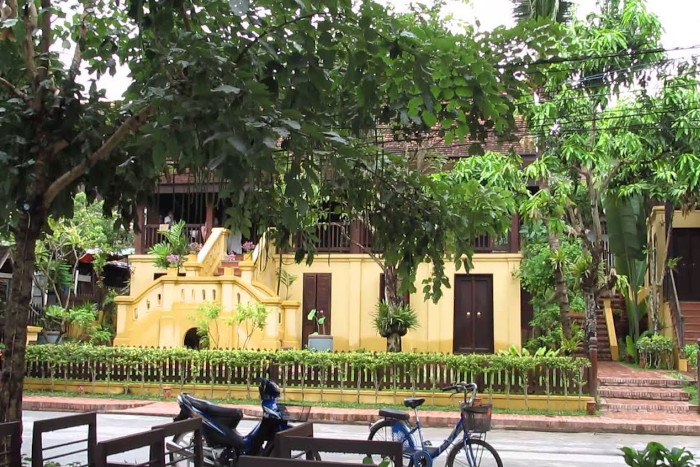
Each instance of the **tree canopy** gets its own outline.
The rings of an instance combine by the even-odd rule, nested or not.
[[[501,28],[489,33],[453,33],[437,21],[434,9],[396,15],[373,1],[353,2],[349,0],[228,2],[223,0],[105,1],[74,2],[66,9],[50,0],[6,0],[0,35],[0,169],[11,175],[0,180],[2,228],[13,232],[16,241],[14,277],[6,323],[6,343],[0,398],[0,418],[11,421],[20,417],[26,317],[35,262],[34,246],[50,215],[69,215],[74,194],[84,190],[89,200],[101,195],[107,210],[117,208],[124,222],[134,219],[134,205],[150,193],[167,163],[208,172],[225,184],[224,195],[234,200],[228,216],[234,226],[246,231],[254,215],[262,227],[274,225],[281,241],[309,225],[307,217],[324,205],[309,203],[316,195],[334,192],[334,181],[351,180],[359,168],[372,168],[379,148],[366,135],[383,124],[409,135],[435,127],[448,142],[469,137],[477,141],[492,133],[506,138],[513,127],[514,99],[522,93],[523,83],[504,63],[516,59],[520,71],[555,48],[556,38],[545,25],[527,33]],[[399,208],[384,213],[406,218],[410,225],[431,225],[447,203],[422,191],[424,179],[398,169],[394,174]],[[441,237],[423,237],[427,245],[402,241],[390,244],[401,258],[437,257],[446,244]],[[123,98],[109,103],[97,77],[115,73],[118,66],[128,66],[132,82]],[[359,212],[367,198],[359,193],[347,197],[347,212]],[[446,279],[436,267],[435,292]],[[91,72],[86,88],[76,77]],[[360,190],[376,186],[372,183],[356,185]],[[299,252],[301,258],[314,252],[308,248]],[[426,212],[428,224],[417,222]],[[410,267],[401,271],[410,278]]]

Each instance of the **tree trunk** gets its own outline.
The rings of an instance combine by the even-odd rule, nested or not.
[[[387,338],[387,352],[393,352],[397,353],[402,351],[402,339],[399,333],[391,333]]]
[[[4,342],[5,347],[3,351],[0,396],[0,422],[21,421],[22,415],[22,401],[23,385],[26,367],[25,362],[27,327],[31,300],[33,277],[35,266],[35,246],[45,220],[42,216],[22,213],[19,218],[17,233],[15,237],[14,266],[8,307],[6,311]]]
[[[385,299],[386,303],[393,307],[404,305],[403,298],[399,296],[398,292],[400,285],[399,279],[397,275],[396,268],[394,265],[385,265],[384,269],[385,289]]]
[[[553,271],[555,282],[555,296],[560,309],[560,316],[563,334],[566,339],[571,339],[572,335],[570,316],[570,307],[568,286],[564,274],[560,265],[555,265]],[[560,248],[559,238],[556,233],[549,232],[548,235],[548,244],[553,257],[558,257]]]
[[[397,307],[404,305],[403,298],[399,296],[398,291],[400,286],[400,282],[396,272],[396,267],[393,265],[385,265],[384,269],[385,289],[385,301],[389,306],[389,314]],[[401,352],[401,336],[397,333],[393,332],[387,338],[387,352]]]

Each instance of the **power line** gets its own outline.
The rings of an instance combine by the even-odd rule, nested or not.
[[[564,117],[547,122],[537,125],[535,125],[531,128],[546,128],[556,124],[561,125],[565,129],[567,124],[580,124],[593,123],[593,121],[600,122],[624,118],[630,118],[654,115],[666,115],[671,114],[670,110],[676,110],[679,112],[685,112],[697,110],[700,110],[700,107],[680,107],[668,106],[666,107],[652,110],[648,112],[625,113],[617,111],[618,115],[611,115],[601,114],[594,119],[591,118],[575,120],[568,120]],[[600,130],[605,130],[603,126]]]
[[[562,57],[546,59],[540,59],[529,62],[523,61],[508,63],[501,63],[496,65],[497,67],[508,68],[520,66],[532,66],[547,65],[559,63],[580,62],[590,60],[594,60],[627,56],[632,57],[640,55],[644,55],[679,51],[688,50],[700,49],[700,44],[697,45],[671,48],[660,48],[633,50],[628,49],[624,51],[613,53],[594,55],[585,55],[570,57]]]

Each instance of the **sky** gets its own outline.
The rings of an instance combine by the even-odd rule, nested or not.
[[[665,48],[686,47],[700,45],[700,25],[697,21],[700,17],[700,0],[647,0],[647,7],[659,17],[664,28],[662,43]],[[477,19],[480,23],[480,29],[490,30],[500,25],[511,26],[515,23],[512,18],[512,0],[450,0],[448,10],[458,20],[474,24]],[[107,89],[107,98],[111,100],[119,99],[128,85],[128,70],[124,67],[120,67],[115,77],[106,76],[100,80],[99,85]],[[596,0],[577,0],[577,14],[582,17],[594,10],[596,6]],[[406,8],[411,0],[377,0],[381,3],[392,6],[399,11]],[[672,53],[673,57],[686,57],[692,54],[700,54],[700,49]],[[432,0],[422,0],[427,3]]]
[[[700,28],[697,23],[700,16],[700,0],[647,0],[647,8],[658,16],[664,26],[665,30],[662,42],[666,48],[700,44]],[[482,29],[490,30],[500,25],[512,26],[514,22],[512,18],[512,0],[456,0],[450,2],[449,12],[459,19],[472,23],[478,18]],[[583,17],[596,8],[596,0],[575,0],[578,16]],[[409,0],[378,0],[382,3],[395,6],[399,10],[406,7],[410,2]]]

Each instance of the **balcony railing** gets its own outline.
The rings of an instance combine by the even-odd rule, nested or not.
[[[317,252],[346,253],[361,253],[372,248],[372,229],[360,221],[346,221],[344,222],[337,222],[319,223],[315,233],[315,238],[298,236],[295,246],[297,248],[301,247],[305,241],[312,241]],[[487,253],[496,252],[500,253],[517,252],[519,248],[516,236],[515,240],[509,233],[502,242],[493,242],[492,238],[487,235],[476,237],[473,250],[477,253]]]
[[[155,244],[163,241],[163,237],[159,232],[167,228],[167,224],[146,224],[143,228],[141,235],[143,236],[143,251],[136,252],[140,254],[144,254]],[[187,233],[189,241],[204,244],[205,239],[203,238],[202,231],[203,224],[185,224],[185,232]]]

